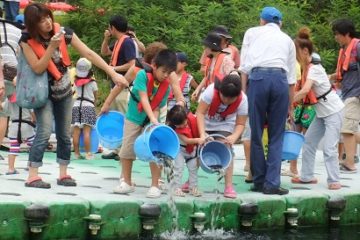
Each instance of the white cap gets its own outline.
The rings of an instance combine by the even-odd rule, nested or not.
[[[90,61],[85,58],[81,58],[77,61],[76,68],[76,76],[82,78],[87,77],[92,67],[92,65]]]

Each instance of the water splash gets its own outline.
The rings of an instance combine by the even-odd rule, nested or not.
[[[168,232],[167,237],[171,236],[173,238],[165,238],[168,239],[179,239],[178,236],[180,232],[178,230],[178,215],[179,213],[176,207],[175,201],[174,198],[174,191],[175,185],[173,180],[174,178],[174,159],[167,155],[161,152],[153,152],[153,155],[157,157],[158,161],[158,164],[163,166],[164,168],[164,173],[166,176],[167,180],[165,183],[165,187],[168,191],[168,195],[167,193],[168,199],[168,206],[172,214],[172,228],[171,232]]]

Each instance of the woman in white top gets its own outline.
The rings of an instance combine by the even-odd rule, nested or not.
[[[311,55],[313,51],[313,45],[310,39],[310,30],[307,28],[301,28],[298,33],[295,43],[299,57],[302,70],[302,89],[294,95],[294,102],[303,101],[314,104],[316,115],[313,121],[310,125],[305,135],[305,142],[302,151],[302,160],[301,177],[292,179],[292,183],[309,183],[316,184],[317,180],[314,176],[315,155],[318,144],[323,137],[324,141],[324,147],[323,151],[325,164],[328,176],[327,181],[329,189],[336,190],[341,188],[339,173],[338,155],[337,144],[339,139],[342,122],[343,109],[344,105],[339,97],[332,88],[324,68],[319,64],[311,64]]]

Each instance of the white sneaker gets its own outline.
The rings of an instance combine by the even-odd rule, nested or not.
[[[121,183],[113,189],[113,192],[119,194],[125,194],[130,193],[135,191],[135,190],[134,186],[131,186],[126,183],[127,182],[121,181],[123,182],[119,182]]]
[[[154,186],[151,186],[146,195],[147,198],[159,198],[161,195],[162,191],[158,188]]]

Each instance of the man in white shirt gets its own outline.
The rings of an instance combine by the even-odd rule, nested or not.
[[[243,41],[241,52],[241,63],[240,68],[242,75],[243,88],[245,91],[248,82],[247,92],[249,103],[249,116],[251,131],[251,169],[253,176],[254,185],[251,190],[268,194],[287,194],[288,190],[280,187],[280,178],[282,146],[286,120],[291,104],[296,79],[295,74],[296,55],[295,46],[291,38],[280,30],[281,25],[282,15],[280,11],[273,7],[265,7],[260,14],[260,26],[251,28],[246,31]],[[268,125],[268,132],[269,144],[267,157],[265,157],[262,142],[262,135],[266,122]]]

